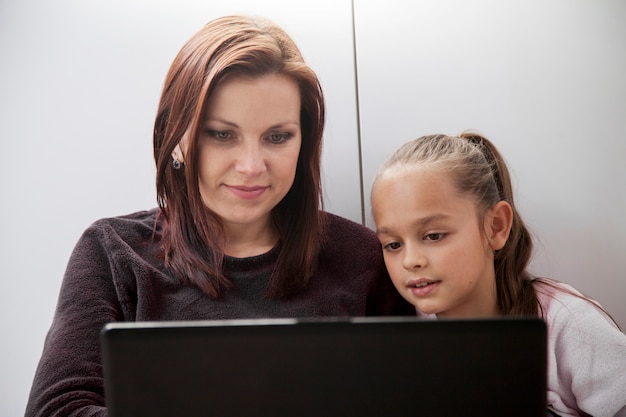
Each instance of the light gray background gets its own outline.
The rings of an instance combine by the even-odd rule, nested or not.
[[[509,163],[512,172],[518,207],[536,239],[536,251],[531,267],[533,273],[567,282],[601,302],[624,330],[626,323],[626,162],[626,2],[619,0],[508,0],[423,0],[407,3],[401,0],[357,1],[355,9],[357,60],[364,181],[368,191],[377,167],[400,144],[415,137],[432,133],[457,134],[466,129],[478,130],[495,142]],[[372,225],[370,213],[367,209],[367,225]]]
[[[357,73],[355,69],[351,0],[282,1],[118,0],[91,3],[80,0],[0,0],[0,125],[4,152],[0,170],[0,272],[5,293],[0,308],[0,417],[22,415],[69,254],[82,231],[97,218],[126,213],[155,206],[151,135],[152,125],[164,76],[179,47],[206,21],[224,14],[241,12],[269,16],[292,34],[311,66],[319,73],[329,103],[323,166],[328,210],[370,225],[369,187],[377,165],[401,143],[419,135],[437,132],[453,134],[468,128],[478,129],[493,140],[507,157],[514,174],[519,208],[538,239],[538,253],[532,267],[536,272],[570,282],[605,305],[622,326],[626,326],[624,251],[626,244],[626,204],[624,159],[626,122],[626,4],[620,0],[478,1],[449,0],[385,1],[355,0]],[[359,136],[362,142],[363,195],[360,182]]]

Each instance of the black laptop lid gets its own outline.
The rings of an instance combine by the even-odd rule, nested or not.
[[[287,319],[181,322],[116,323],[107,325],[102,332],[102,345],[106,400],[109,417],[266,416],[546,416],[546,326],[540,319],[459,320],[423,320],[416,318],[355,318],[331,320],[305,320]]]

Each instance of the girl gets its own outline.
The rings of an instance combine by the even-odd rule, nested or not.
[[[572,287],[549,279],[532,277],[526,269],[533,249],[531,237],[515,207],[510,177],[504,161],[492,143],[480,135],[465,132],[458,137],[435,135],[418,138],[400,147],[380,169],[374,181],[371,197],[373,217],[387,268],[398,292],[416,307],[418,314],[439,317],[541,316],[548,325],[548,412],[560,416],[626,416],[626,337],[599,304],[585,297]]]

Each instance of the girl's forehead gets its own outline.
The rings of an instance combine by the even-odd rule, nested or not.
[[[379,178],[382,180],[392,181],[429,182],[452,182],[452,174],[441,167],[434,164],[400,163],[389,167],[383,172],[381,174]]]
[[[379,196],[384,199],[392,198],[411,199],[422,199],[427,197],[434,192],[443,188],[450,188],[451,184],[445,175],[441,175],[438,171],[405,166],[403,167],[395,167],[385,171],[377,180],[372,191],[373,197]]]
[[[372,190],[372,204],[379,206],[383,206],[397,210],[398,205],[405,208],[409,206],[416,210],[439,208],[444,210],[450,207],[462,207],[466,209],[475,206],[475,201],[471,196],[461,193],[458,188],[451,173],[436,166],[401,165],[386,171],[379,177]]]
[[[477,208],[474,201],[467,196],[460,194],[447,175],[443,174],[438,170],[413,170],[405,169],[394,173],[382,179],[376,186],[372,194],[372,212],[378,233],[400,234],[416,228],[430,227],[435,223],[440,226],[445,225],[457,225],[475,221],[477,214]]]

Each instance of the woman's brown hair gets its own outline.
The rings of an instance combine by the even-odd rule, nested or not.
[[[197,140],[207,99],[225,76],[259,77],[268,74],[280,74],[290,77],[298,83],[301,101],[300,118],[302,141],[294,182],[289,192],[272,211],[272,222],[280,236],[278,260],[268,289],[268,297],[285,298],[295,293],[307,283],[315,268],[323,230],[320,170],[325,108],[323,93],[317,76],[305,63],[299,50],[289,35],[273,23],[266,20],[241,16],[227,16],[209,22],[184,45],[174,60],[166,77],[154,127],[154,155],[156,163],[157,200],[163,216],[163,242],[166,265],[185,283],[196,285],[209,296],[217,298],[223,290],[233,286],[222,272],[225,238],[221,219],[203,204],[199,189]],[[175,170],[172,166],[172,153],[184,136],[187,142],[184,169]]]

